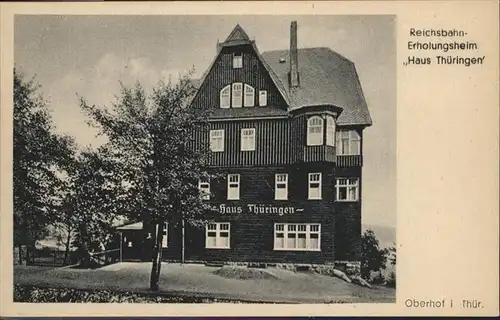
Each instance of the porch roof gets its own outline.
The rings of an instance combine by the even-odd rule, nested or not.
[[[118,230],[142,230],[143,228],[143,223],[141,222],[138,222],[134,223],[128,224],[115,228]]]

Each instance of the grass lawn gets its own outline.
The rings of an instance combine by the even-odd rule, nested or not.
[[[181,264],[162,263],[160,285],[161,291],[169,295],[176,294],[183,296],[201,296],[264,302],[299,303],[325,303],[334,302],[341,303],[381,302],[390,303],[395,302],[395,289],[380,287],[366,288],[347,283],[339,279],[310,272],[292,272],[275,268],[261,269],[257,272],[252,272],[254,276],[241,279],[234,270],[226,269],[231,272],[221,272],[220,268],[193,264]],[[99,289],[141,292],[148,292],[151,263],[128,263],[124,262],[93,270],[62,268],[57,269],[44,267],[14,266],[14,283],[21,285],[46,286],[85,289]]]

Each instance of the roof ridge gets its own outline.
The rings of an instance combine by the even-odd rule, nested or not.
[[[334,50],[329,47],[324,46],[320,46],[318,47],[306,47],[296,49],[300,52],[300,51],[313,50],[322,49],[326,50],[344,60],[347,62],[354,64],[354,62],[343,55]],[[291,50],[287,49],[277,49],[273,50],[270,50],[262,52],[262,54],[285,52],[287,53]]]
[[[239,23],[233,28],[233,29],[224,42],[224,43],[228,42],[241,40],[246,41],[250,41],[250,39],[248,35],[243,29]]]

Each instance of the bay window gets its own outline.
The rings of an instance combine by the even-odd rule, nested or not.
[[[337,132],[336,137],[337,155],[361,155],[361,140],[360,136],[357,131],[353,130],[342,130]]]
[[[334,146],[335,140],[335,121],[333,117],[333,116],[328,115],[326,118],[326,145],[333,146]]]
[[[309,118],[307,124],[307,145],[311,146],[312,145],[322,145],[323,143],[323,120],[321,117],[317,116],[312,116],[314,117]]]

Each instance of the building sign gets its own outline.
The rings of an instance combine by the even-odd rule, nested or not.
[[[301,212],[305,209],[301,208],[296,208],[292,206],[277,206],[266,204],[248,204],[245,206],[233,206],[222,204],[218,206],[212,206],[212,209],[219,212],[221,214],[241,214],[245,212],[252,214],[275,214],[281,216],[289,214],[293,214],[297,212]]]

